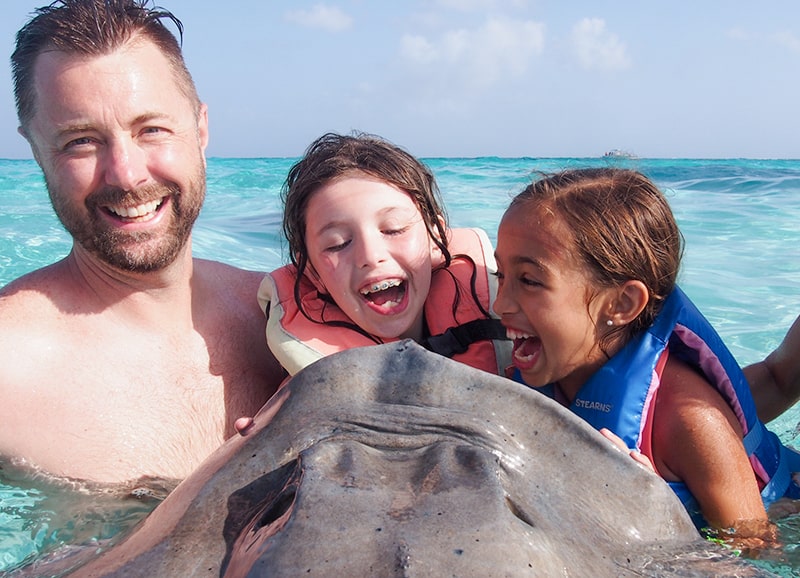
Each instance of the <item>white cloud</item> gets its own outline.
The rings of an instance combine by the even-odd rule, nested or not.
[[[544,25],[534,21],[518,21],[502,18],[493,18],[486,21],[480,28],[452,30],[444,33],[436,41],[417,35],[407,35],[402,38],[401,55],[415,66],[437,66],[437,71],[443,73],[449,78],[460,77],[463,82],[473,86],[488,86],[503,78],[510,76],[522,76],[527,72],[531,60],[542,52],[544,45]]]
[[[621,42],[617,36],[607,30],[605,20],[596,18],[585,18],[574,26],[571,34],[574,49],[580,63],[584,68],[592,70],[619,70],[628,68],[631,63],[625,44]]]
[[[426,64],[436,61],[438,56],[436,47],[425,38],[420,36],[405,35],[401,41],[401,53],[408,59],[414,62]]]
[[[795,54],[800,54],[800,38],[791,32],[781,32],[774,35],[774,39],[777,43]]]
[[[496,10],[501,10],[506,7],[519,8],[523,8],[528,4],[528,0],[438,0],[437,4],[445,8],[463,12],[472,12]]]
[[[353,20],[349,15],[337,7],[324,4],[316,4],[309,10],[300,10],[285,12],[285,19],[304,27],[325,30],[332,32],[339,32],[347,29],[351,27]]]

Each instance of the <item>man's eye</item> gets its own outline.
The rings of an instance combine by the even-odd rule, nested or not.
[[[93,142],[90,137],[82,137],[71,140],[67,143],[64,148],[67,149],[79,146],[87,145]]]

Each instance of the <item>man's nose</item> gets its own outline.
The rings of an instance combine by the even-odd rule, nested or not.
[[[131,139],[120,138],[113,141],[108,145],[105,158],[104,177],[107,184],[127,191],[136,189],[146,183],[149,177],[147,166],[147,157],[145,151]]]

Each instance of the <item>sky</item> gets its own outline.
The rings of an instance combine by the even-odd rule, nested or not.
[[[159,5],[172,11],[184,24],[183,52],[203,100],[208,104],[211,135],[209,157],[297,157],[321,133],[359,130],[383,136],[420,157],[595,157],[615,148],[646,158],[800,158],[800,3],[796,0],[671,0],[332,0],[324,2],[295,0],[156,0]],[[14,35],[35,8],[50,0],[4,0],[0,34],[5,65],[0,76],[0,158],[31,158],[27,143],[18,135],[8,58],[13,50]]]

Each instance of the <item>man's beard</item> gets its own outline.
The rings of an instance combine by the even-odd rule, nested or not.
[[[174,262],[187,243],[205,198],[205,171],[202,163],[194,178],[190,180],[186,191],[180,191],[176,185],[155,184],[128,191],[113,187],[106,187],[94,192],[87,197],[83,208],[72,206],[47,181],[47,186],[53,208],[62,224],[80,246],[107,264],[120,270],[136,273],[144,273],[161,270]],[[134,206],[165,197],[170,197],[171,222],[167,230],[127,232],[111,227],[100,214],[108,206]]]

